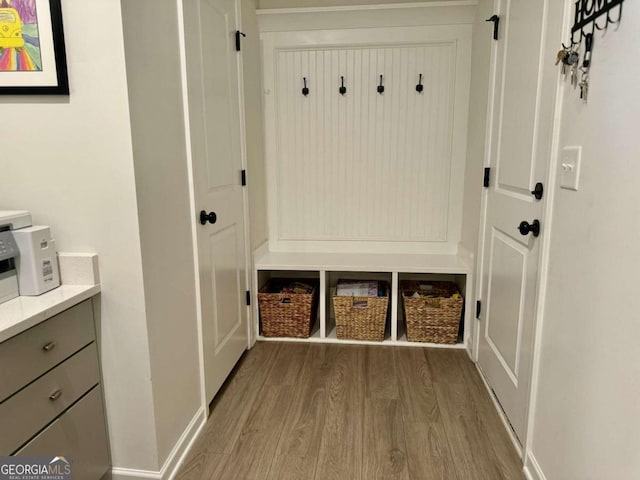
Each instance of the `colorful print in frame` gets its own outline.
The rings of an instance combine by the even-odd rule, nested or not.
[[[0,0],[0,94],[69,94],[60,0]]]

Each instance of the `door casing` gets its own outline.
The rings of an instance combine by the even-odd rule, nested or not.
[[[558,160],[558,149],[560,133],[558,129],[564,83],[558,69],[554,68],[555,55],[562,40],[568,35],[571,6],[569,0],[563,3],[548,1],[544,5],[543,22],[543,42],[540,60],[543,69],[540,79],[540,93],[538,123],[543,116],[546,120],[537,137],[538,157],[544,156],[548,159],[547,172],[544,179],[545,195],[545,203],[542,210],[541,219],[545,222],[541,234],[535,241],[539,242],[538,275],[536,286],[536,295],[533,304],[532,362],[530,376],[526,426],[521,445],[509,426],[509,422],[497,399],[493,399],[509,433],[514,445],[525,461],[530,450],[531,437],[540,354],[539,349],[544,307],[546,280],[548,272],[549,242],[552,231],[553,202]],[[484,274],[487,263],[484,255],[487,220],[487,205],[488,189],[483,189],[481,203],[481,213],[476,268],[478,280],[475,287],[476,297],[485,303],[482,297]],[[490,123],[493,115],[497,46],[495,41],[492,46],[487,116],[487,125],[485,136],[484,167],[490,167],[491,137]],[[472,343],[472,359],[478,363],[480,337],[483,320],[476,319]],[[494,11],[499,12],[504,0],[494,0]],[[545,143],[540,141],[541,137],[552,139]],[[492,388],[483,377],[488,389]],[[549,67],[549,58],[554,58]]]
[[[185,35],[185,20],[183,0],[176,0],[177,7],[176,11],[177,15],[181,71],[183,110],[187,155],[187,162],[189,177],[189,190],[191,211],[193,212],[191,226],[193,251],[196,252],[193,263],[196,291],[197,316],[199,352],[201,403],[204,412],[208,411],[208,401],[206,396],[203,321],[201,308],[202,302],[201,293],[200,270],[198,255],[198,230],[201,226],[198,221],[195,213],[198,207],[196,201],[194,180],[193,155],[190,139],[191,135],[191,130],[189,110],[188,82]],[[237,57],[240,130],[240,145],[242,168],[247,169],[246,130],[244,100],[244,85],[241,52]],[[245,284],[248,290],[251,290],[251,275],[253,260],[251,255],[250,228],[248,197],[248,185],[243,190],[243,203],[245,238],[244,244],[246,269],[245,270]],[[249,306],[245,306],[247,313],[247,335],[248,339],[247,348],[249,349],[255,344],[256,336],[252,329],[252,310]],[[237,23],[236,28],[241,30],[242,21],[240,0],[235,0],[235,4]]]

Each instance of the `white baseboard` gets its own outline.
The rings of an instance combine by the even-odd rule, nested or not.
[[[160,471],[142,470],[113,467],[111,473],[111,480],[145,480],[149,479],[162,480],[170,480],[174,478],[179,468],[182,464],[206,422],[206,414],[204,408],[200,408],[176,443],[163,465]]]
[[[205,407],[201,407],[198,411],[176,444],[165,462],[161,471],[162,475],[162,479],[173,479],[181,466],[206,423],[207,417]]]
[[[134,480],[161,479],[160,472],[141,470],[121,468],[113,468],[111,472],[111,476],[106,478],[108,478],[111,480]]]
[[[533,454],[534,453],[529,452],[526,459],[525,466],[523,471],[528,480],[547,480],[543,472]]]

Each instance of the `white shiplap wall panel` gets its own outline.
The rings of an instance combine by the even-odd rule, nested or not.
[[[452,148],[451,144],[455,43],[431,45],[384,48],[337,48],[313,50],[283,50],[278,52],[277,95],[279,153],[276,163],[277,174],[278,218],[281,240],[446,241]],[[421,72],[425,91],[419,95],[414,89]],[[376,90],[381,73],[386,91],[381,96]],[[338,93],[341,75],[345,77],[346,96]],[[307,78],[310,95],[302,96],[303,77]]]
[[[470,28],[464,26],[263,33],[264,71],[270,246],[273,251],[368,251],[454,253],[459,242],[466,139],[470,52]],[[425,91],[419,95],[414,89],[421,72]],[[384,95],[376,92],[380,74],[384,75]],[[340,76],[345,76],[346,96],[339,95]],[[303,77],[307,78],[310,95],[302,96]]]

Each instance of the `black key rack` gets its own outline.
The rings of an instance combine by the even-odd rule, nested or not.
[[[575,0],[575,12],[574,23],[571,29],[571,40],[572,46],[579,45],[583,39],[593,38],[593,34],[597,31],[604,31],[611,25],[619,24],[622,18],[623,4],[624,0]],[[615,11],[617,8],[617,16]]]

